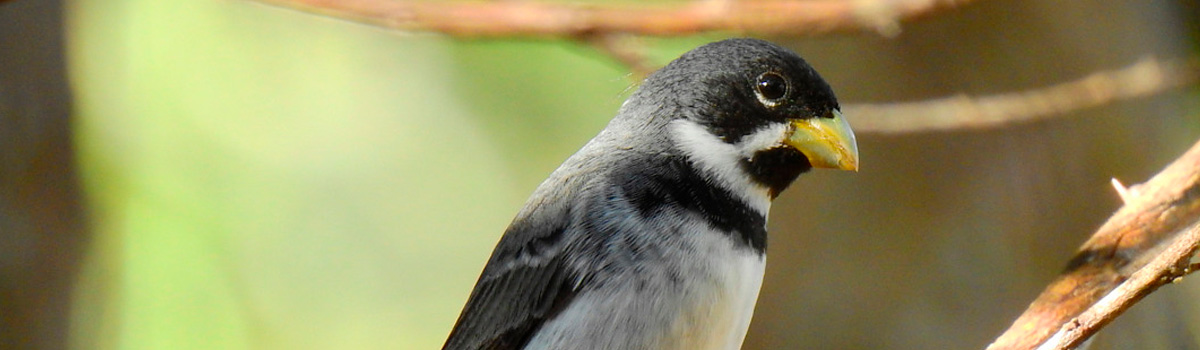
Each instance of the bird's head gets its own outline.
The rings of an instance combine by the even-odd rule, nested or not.
[[[752,187],[761,187],[773,199],[801,173],[814,167],[853,170],[858,169],[858,152],[854,134],[840,112],[837,100],[830,86],[801,58],[791,51],[762,40],[750,39],[731,39],[705,45],[690,51],[649,77],[631,99],[654,109],[653,117],[668,119],[662,126],[669,135],[674,148],[683,152],[696,164],[728,183],[744,182],[748,176]]]

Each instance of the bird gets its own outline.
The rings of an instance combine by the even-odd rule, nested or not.
[[[832,89],[804,59],[788,49],[760,39],[736,38],[709,43],[693,49],[646,77],[620,107],[608,125],[539,184],[500,238],[444,344],[442,350],[676,350],[739,349],[745,338],[764,275],[768,217],[771,202],[800,175],[816,167],[857,171],[859,160],[856,139],[841,111]]]

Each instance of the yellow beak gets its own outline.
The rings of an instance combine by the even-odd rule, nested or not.
[[[855,137],[848,123],[838,110],[831,110],[832,118],[822,117],[792,120],[790,133],[784,143],[796,149],[806,156],[813,167],[858,171],[859,156]]]

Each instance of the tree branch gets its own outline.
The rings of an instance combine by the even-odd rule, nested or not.
[[[1125,203],[1081,248],[1071,260],[1066,270],[1050,284],[1008,330],[989,346],[989,350],[1012,349],[1069,349],[1081,343],[1125,310],[1163,284],[1174,281],[1185,273],[1191,257],[1200,242],[1200,142],[1196,142],[1190,150],[1144,184],[1125,190]]]
[[[629,66],[634,80],[639,80],[654,69],[640,48],[629,43],[632,35],[678,36],[714,31],[785,35],[814,35],[833,32],[872,30],[885,35],[897,35],[900,21],[914,19],[967,4],[974,0],[864,0],[758,1],[704,0],[668,5],[606,5],[562,4],[531,1],[467,2],[442,2],[379,0],[256,0],[261,2],[392,29],[434,32],[461,37],[521,37],[566,38],[588,42],[617,61]],[[1200,65],[1194,61],[1162,61],[1149,57],[1119,70],[1097,72],[1078,80],[1035,90],[979,97],[961,95],[917,102],[846,105],[846,111],[858,132],[886,134],[994,128],[1063,116],[1068,112],[1152,95],[1200,82]]]
[[[1131,65],[1117,70],[1095,72],[1081,79],[1038,89],[978,97],[962,95],[908,103],[848,104],[844,112],[851,120],[856,132],[888,134],[994,128],[1061,117],[1073,111],[1099,106],[1119,101],[1145,97],[1196,84],[1200,79],[1200,66],[1196,59],[1163,61],[1152,57],[1146,57]]]
[[[265,3],[391,29],[435,32],[462,37],[510,37],[575,38],[588,35],[617,33],[660,36],[681,36],[713,31],[785,35],[813,35],[826,33],[871,30],[890,37],[899,34],[899,21],[919,18],[937,11],[961,6],[973,0],[827,0],[793,1],[768,0],[758,1],[707,0],[665,5],[598,5],[551,3],[531,1],[456,2],[377,0],[257,0]]]
[[[1163,285],[1177,281],[1191,270],[1187,267],[1200,242],[1200,224],[1194,224],[1147,265],[1133,274],[1130,278],[1078,316],[1063,326],[1037,349],[1041,350],[1063,350],[1075,348],[1136,303]]]

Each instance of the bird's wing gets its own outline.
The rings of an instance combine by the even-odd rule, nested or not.
[[[566,264],[564,250],[569,240],[568,225],[569,215],[535,215],[546,220],[517,220],[509,228],[498,244],[475,287],[442,350],[496,350],[521,349],[544,323],[553,317],[567,305],[582,284],[582,276]]]

